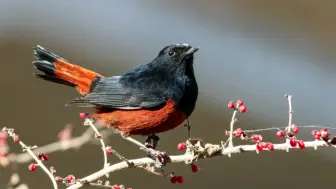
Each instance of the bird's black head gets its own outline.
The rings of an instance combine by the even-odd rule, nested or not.
[[[185,69],[188,67],[192,67],[194,54],[200,48],[189,46],[191,45],[185,44],[174,44],[176,45],[171,45],[167,46],[160,51],[158,55],[155,59],[154,61],[156,65],[169,70],[175,70],[178,68]]]

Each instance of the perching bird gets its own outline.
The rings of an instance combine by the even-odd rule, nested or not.
[[[160,51],[156,58],[146,64],[135,68],[118,76],[105,77],[95,72],[71,63],[57,55],[48,51],[40,46],[34,47],[34,54],[37,60],[33,62],[34,67],[45,74],[36,74],[36,77],[49,81],[75,87],[82,96],[74,99],[68,103],[81,107],[94,107],[95,112],[90,117],[96,120],[101,120],[105,125],[116,129],[126,136],[135,135],[141,135],[148,136],[148,140],[156,138],[152,147],[156,146],[158,138],[155,134],[167,131],[175,128],[183,123],[192,113],[195,107],[198,95],[198,86],[195,78],[193,66],[194,54],[198,49],[187,44],[177,44],[167,46]]]

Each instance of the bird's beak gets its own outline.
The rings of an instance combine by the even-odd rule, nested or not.
[[[199,50],[199,48],[197,47],[191,47],[191,48],[187,50],[189,51],[185,51],[187,52],[184,54],[189,55],[193,54]]]

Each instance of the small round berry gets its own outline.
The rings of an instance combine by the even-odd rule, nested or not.
[[[236,136],[239,137],[243,134],[243,130],[241,128],[237,128],[236,131]]]
[[[297,144],[297,140],[293,138],[291,138],[289,142],[292,147],[295,147]]]
[[[44,153],[38,152],[37,156],[39,160],[42,160],[44,155]]]
[[[244,101],[242,100],[237,100],[237,102],[238,106],[242,106],[244,103]]]
[[[230,101],[228,104],[228,108],[231,109],[235,108],[235,105],[233,101]]]
[[[63,181],[63,178],[59,176],[56,176],[55,178],[56,182],[60,182]]]
[[[42,160],[47,161],[50,159],[48,155],[44,155],[42,159]]]
[[[177,147],[179,151],[181,151],[185,150],[186,146],[187,145],[183,142],[182,142],[178,144]]]
[[[79,115],[81,119],[85,119],[87,117],[87,113],[83,112],[82,111]]]
[[[252,135],[252,140],[255,142],[261,142],[262,140],[262,136],[260,135]]]
[[[316,135],[316,132],[319,132],[317,130],[313,130],[312,133],[312,135]]]
[[[170,180],[171,182],[175,184],[177,181],[177,177],[176,176],[172,176]]]
[[[292,125],[292,130],[294,134],[297,134],[299,131],[299,127],[295,125]]]
[[[257,143],[256,146],[256,150],[258,151],[262,151],[263,149],[263,144],[259,143]]]
[[[304,149],[305,148],[305,144],[303,140],[299,140],[298,142],[297,140],[298,146],[300,149]]]
[[[184,181],[184,177],[182,176],[177,176],[177,182],[179,183],[183,183]]]
[[[111,189],[120,189],[120,186],[116,185],[114,185],[114,187],[113,185]]]
[[[105,152],[106,152],[107,155],[112,155],[113,153],[112,149],[110,148],[106,148]]]
[[[33,163],[28,166],[28,167],[30,171],[35,171],[37,167],[38,166],[34,163]]]
[[[316,140],[320,140],[321,138],[321,132],[320,131],[316,131],[314,136]]]
[[[15,135],[13,138],[13,139],[15,143],[20,141],[20,139],[18,135]]]
[[[323,128],[323,130],[322,128],[320,132],[322,137],[325,138],[329,138],[330,134],[327,129],[328,128]]]
[[[74,175],[68,175],[66,178],[67,183],[73,183],[75,180],[76,179]]]
[[[274,145],[271,143],[267,143],[267,149],[271,151],[275,150],[274,149]]]
[[[279,138],[281,138],[285,136],[285,133],[282,131],[277,131],[276,136]]]
[[[199,170],[198,166],[196,164],[192,164],[191,166],[192,172],[198,172]]]
[[[101,135],[96,133],[95,136],[95,138],[101,139],[102,136]]]
[[[238,108],[241,113],[245,113],[247,111],[247,107],[243,105]]]

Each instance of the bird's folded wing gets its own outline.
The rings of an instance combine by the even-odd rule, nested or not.
[[[120,81],[120,77],[111,77],[107,78],[101,78],[95,81],[94,85],[91,90],[87,95],[74,99],[69,103],[71,104],[83,107],[93,107],[95,106],[104,108],[127,109],[148,109],[157,108],[163,106],[166,102],[162,94],[157,89],[145,86],[145,81],[140,81],[136,83],[132,86],[122,84]]]

